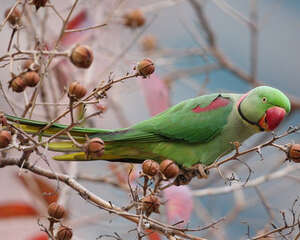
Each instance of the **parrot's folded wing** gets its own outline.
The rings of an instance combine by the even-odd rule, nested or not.
[[[141,130],[142,130],[167,139],[170,141],[184,141],[188,143],[204,143],[209,141],[219,134],[228,121],[228,117],[232,110],[233,106],[233,101],[231,98],[216,94],[206,95],[184,101],[183,102],[172,107],[166,111],[150,119],[140,123],[131,128]]]

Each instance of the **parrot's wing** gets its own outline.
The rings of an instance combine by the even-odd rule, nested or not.
[[[147,144],[142,144],[142,148],[138,147],[140,143],[180,142],[189,143],[203,143],[211,140],[221,132],[224,127],[228,122],[228,118],[233,108],[234,102],[233,98],[215,94],[213,95],[203,96],[185,101],[172,107],[164,112],[150,119],[137,124],[127,129],[122,129],[111,132],[103,133],[98,133],[89,137],[101,137],[106,143],[106,148],[103,156],[99,157],[108,160],[122,161],[125,159],[132,161],[141,161],[150,157],[151,152],[146,151],[143,157],[143,150],[147,150]],[[88,160],[84,152],[69,154],[55,157],[56,160]],[[154,154],[153,159],[158,158],[164,158],[164,156],[158,156]]]
[[[170,141],[185,141],[191,143],[201,143],[208,142],[221,132],[223,128],[227,123],[229,114],[231,113],[233,106],[233,99],[229,97],[225,97],[220,94],[214,94],[210,95],[202,96],[196,98],[187,100],[150,119],[140,123],[133,127],[134,128],[145,132],[145,139],[149,137],[149,141],[153,141],[154,138],[166,138]],[[153,134],[151,138],[149,134]]]
[[[233,104],[233,100],[229,97],[225,97],[220,94],[211,94],[184,101],[176,105],[148,120],[142,122],[130,128],[115,130],[106,130],[100,129],[75,127],[71,129],[70,133],[77,138],[85,138],[87,134],[90,137],[99,137],[106,141],[154,142],[173,141],[184,141],[190,143],[203,143],[209,141],[219,134],[228,121],[228,117],[232,110]],[[13,121],[20,125],[22,129],[29,133],[39,133],[40,129],[46,126],[49,123],[20,118],[8,115],[5,115],[9,121]],[[55,123],[50,128],[42,132],[42,136],[51,136],[68,126]],[[62,135],[61,138],[69,138],[65,135]]]

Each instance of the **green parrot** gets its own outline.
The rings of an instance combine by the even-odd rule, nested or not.
[[[266,86],[260,86],[244,94],[218,93],[200,96],[195,98],[186,100],[151,118],[129,127],[115,130],[109,130],[75,127],[70,130],[70,134],[80,143],[84,143],[88,138],[100,137],[105,143],[102,156],[88,154],[72,142],[66,134],[60,136],[65,141],[50,142],[48,146],[49,150],[60,152],[73,152],[54,157],[55,160],[68,161],[105,160],[111,161],[140,163],[147,159],[152,159],[159,162],[165,159],[171,159],[180,166],[188,168],[196,164],[209,165],[221,156],[234,150],[233,142],[241,143],[254,134],[263,131],[273,131],[280,123],[291,108],[289,99],[280,91],[274,88]],[[68,126],[55,123],[45,131],[39,132],[48,123],[6,115],[7,120],[11,121],[28,133],[49,137]]]

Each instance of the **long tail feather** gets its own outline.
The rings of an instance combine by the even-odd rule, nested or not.
[[[149,153],[142,150],[140,150],[144,148],[136,148],[135,144],[126,143],[122,142],[105,142],[103,155],[98,155],[88,154],[82,151],[82,149],[79,150],[78,148],[74,149],[74,145],[69,141],[68,145],[64,146],[65,149],[69,149],[74,152],[74,150],[79,152],[57,156],[53,157],[53,159],[61,161],[82,161],[103,160],[119,162],[124,162],[139,163],[143,162],[147,158],[161,160],[158,155]],[[53,149],[54,147],[56,151],[60,150],[54,145],[49,145]]]
[[[134,129],[127,129],[109,130],[90,128],[73,127],[72,129],[68,131],[75,139],[79,144],[84,144],[87,136],[91,138],[95,137],[99,137],[103,139],[105,143],[104,152],[101,156],[88,155],[80,148],[72,142],[67,134],[62,134],[57,138],[69,140],[67,141],[55,142],[51,141],[51,142],[43,146],[49,150],[59,152],[74,152],[72,153],[53,157],[53,159],[61,161],[79,161],[100,160],[104,160],[120,162],[126,162],[141,163],[144,159],[149,158],[160,160],[161,157],[155,154],[145,150],[148,149],[150,142],[155,142],[161,139],[160,136]],[[59,124],[55,123],[45,130],[41,131],[49,123],[40,121],[32,120],[6,115],[5,115],[8,121],[13,122],[15,126],[19,127],[24,131],[31,134],[36,134],[39,136],[44,136],[49,137],[68,127],[67,125]]]
[[[45,147],[49,150],[57,152],[78,152],[82,151],[82,149],[78,147],[71,141],[62,141],[60,142],[51,142],[43,146]],[[85,142],[81,141],[78,141],[78,143],[82,144]]]
[[[121,143],[111,142],[106,142],[104,146],[104,151],[102,155],[86,154],[82,149],[75,146],[72,141],[65,141],[61,142],[52,142],[48,144],[48,149],[53,151],[60,152],[76,152],[74,153],[66,154],[58,156],[53,157],[53,159],[63,161],[81,161],[100,160],[117,161],[115,160],[123,161],[124,158],[128,158],[132,159],[134,155],[135,156],[139,156],[134,149],[127,145]]]
[[[63,161],[84,161],[88,160],[87,155],[85,152],[76,152],[78,153],[67,154],[56,156],[53,157],[54,160]],[[88,159],[91,160],[93,159]]]
[[[66,125],[55,123],[51,125],[52,126],[46,129],[47,130],[41,131],[41,130],[48,125],[48,122],[39,121],[26,119],[13,116],[5,114],[5,118],[6,117],[8,121],[15,122],[17,127],[21,128],[24,131],[31,134],[37,134],[41,136],[45,136],[48,137],[52,136],[62,130],[67,128],[68,126]],[[107,134],[113,132],[112,130],[108,130],[92,128],[73,127],[73,128],[69,131],[72,136],[77,139],[83,139],[87,136],[95,134],[102,134],[100,133]],[[65,139],[69,139],[67,135],[68,134],[63,134],[58,137],[58,138]]]
[[[104,160],[112,162],[120,162],[137,163],[141,163],[145,160],[144,159],[126,158],[125,158],[121,156],[109,154],[104,154],[103,156],[99,157],[88,156],[85,152],[76,152],[76,153],[60,155],[61,156],[54,156],[53,159],[59,161],[89,161],[100,160]]]

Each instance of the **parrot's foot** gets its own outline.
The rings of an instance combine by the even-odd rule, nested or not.
[[[198,179],[204,178],[207,179],[209,174],[209,171],[205,169],[203,165],[202,164],[198,164],[194,166],[196,167],[198,171],[197,174],[198,172],[197,178],[198,176]]]
[[[195,165],[191,168],[183,168],[181,169],[181,173],[178,175],[174,181],[174,183],[176,186],[185,185],[189,184],[192,179],[193,178],[197,176],[199,179],[202,178],[208,178],[208,174],[209,174],[208,170],[205,170],[203,165],[202,164],[199,164]]]
[[[194,169],[182,169],[182,173],[179,174],[174,181],[174,185],[178,186],[182,185],[186,185],[189,184],[192,179],[193,178],[197,175],[196,174]]]

